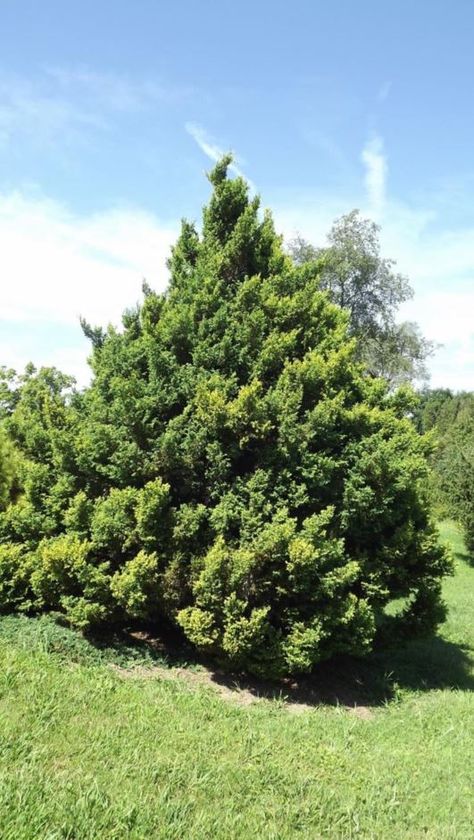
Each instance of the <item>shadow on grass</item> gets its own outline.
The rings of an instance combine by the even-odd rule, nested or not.
[[[238,679],[234,676],[214,672],[213,679],[219,684],[243,688],[261,697],[286,699],[288,702],[312,706],[323,705],[360,706],[375,707],[383,705],[397,698],[401,690],[423,691],[439,689],[474,691],[474,679],[471,668],[473,650],[445,641],[440,636],[428,640],[413,642],[405,647],[373,654],[364,659],[337,657],[318,666],[311,675],[276,685],[247,679]]]
[[[250,678],[216,669],[215,664],[199,657],[191,646],[184,643],[181,635],[169,629],[158,637],[143,629],[118,632],[112,635],[87,638],[57,623],[51,615],[32,618],[10,615],[0,620],[0,640],[11,641],[16,647],[30,650],[39,650],[60,658],[65,664],[100,665],[115,665],[132,673],[138,669],[162,676],[165,669],[172,675],[191,679],[194,671],[199,671],[199,684],[214,687],[225,698],[248,702],[256,697],[282,701],[300,707],[316,706],[375,707],[383,705],[398,698],[401,690],[424,691],[439,689],[474,691],[474,677],[472,669],[474,650],[445,640],[438,636],[375,652],[363,659],[337,657],[318,666],[311,675],[296,679],[273,682]]]
[[[474,568],[474,554],[467,551],[468,550],[458,550],[454,552],[454,556],[455,560],[461,561],[465,563],[470,567]]]
[[[474,553],[467,549],[462,527],[456,522],[449,520],[445,520],[440,526],[440,538],[442,543],[451,549],[454,559],[471,567],[474,567]]]
[[[229,700],[233,691],[237,700],[244,693],[248,696],[282,701],[303,706],[316,706],[323,705],[353,707],[357,706],[376,707],[397,699],[401,690],[423,691],[439,689],[474,691],[474,678],[472,667],[474,651],[467,647],[447,641],[439,636],[411,642],[393,649],[376,652],[363,659],[341,656],[319,665],[311,675],[295,679],[272,682],[215,669],[215,664],[196,655],[191,647],[184,647],[180,638],[172,633],[158,639],[143,631],[117,637],[113,643],[109,639],[93,643],[102,645],[107,660],[126,667],[140,664],[180,669],[198,667],[202,675],[202,683],[224,690]]]

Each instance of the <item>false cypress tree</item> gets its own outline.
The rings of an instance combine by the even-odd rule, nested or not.
[[[232,667],[270,676],[306,671],[338,651],[360,654],[370,650],[390,599],[407,598],[399,622],[410,628],[431,628],[441,619],[440,578],[450,567],[430,520],[426,489],[428,442],[417,434],[408,416],[412,398],[407,390],[389,395],[385,383],[367,376],[356,360],[354,340],[348,338],[347,316],[322,293],[314,264],[295,266],[283,250],[269,213],[261,214],[258,198],[250,199],[244,180],[228,178],[228,156],[211,171],[212,196],[204,212],[201,232],[185,221],[169,262],[171,281],[166,294],[158,295],[145,285],[143,305],[124,314],[122,330],[96,331],[84,325],[93,338],[92,359],[94,378],[68,428],[74,430],[66,472],[71,491],[58,520],[57,533],[41,540],[22,560],[29,601],[38,608],[58,609],[79,626],[133,617],[156,621],[164,616],[178,624],[194,644]],[[18,560],[15,535],[5,549],[5,569]]]

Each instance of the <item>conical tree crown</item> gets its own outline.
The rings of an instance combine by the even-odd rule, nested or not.
[[[37,568],[57,568],[62,556],[67,566],[61,585],[49,586],[48,572],[35,574],[32,585],[45,603],[65,611],[72,621],[87,623],[119,617],[168,618],[179,624],[190,641],[236,668],[268,675],[305,671],[337,651],[360,653],[371,648],[377,627],[384,625],[384,606],[391,598],[409,596],[405,625],[427,624],[439,618],[439,577],[448,567],[429,520],[426,487],[425,443],[405,416],[410,397],[404,392],[388,397],[384,384],[366,377],[354,358],[354,341],[348,338],[346,314],[321,293],[314,263],[296,267],[284,253],[269,213],[262,213],[242,178],[229,178],[230,157],[223,158],[211,172],[212,196],[204,211],[201,231],[186,221],[168,262],[171,276],[168,292],[159,296],[146,286],[143,305],[124,314],[122,330],[92,331],[94,381],[74,410],[73,468],[69,468],[53,529],[37,535]]]

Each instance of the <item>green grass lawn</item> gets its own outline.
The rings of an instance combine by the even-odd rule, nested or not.
[[[326,666],[309,682],[287,692],[293,703],[268,698],[268,686],[258,702],[245,705],[221,694],[200,680],[176,678],[161,657],[139,647],[95,647],[49,620],[5,617],[0,622],[0,840],[83,840],[245,838],[403,838],[470,839],[474,837],[474,671],[474,567],[469,565],[456,525],[445,523],[441,535],[456,552],[456,575],[445,582],[445,596],[450,608],[449,618],[438,637],[374,656],[363,663],[345,661]]]

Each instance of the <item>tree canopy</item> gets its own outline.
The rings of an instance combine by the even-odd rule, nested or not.
[[[439,580],[450,566],[432,525],[426,489],[428,440],[419,435],[407,415],[414,399],[407,388],[391,393],[385,381],[369,376],[359,358],[347,313],[332,301],[318,261],[295,263],[284,251],[269,213],[263,213],[241,178],[228,178],[229,157],[223,158],[209,175],[213,193],[204,211],[201,230],[185,220],[169,260],[170,286],[162,295],[145,286],[142,305],[124,312],[122,329],[84,327],[91,340],[92,385],[81,394],[73,394],[68,378],[53,370],[33,371],[6,395],[4,427],[22,454],[19,495],[0,515],[0,604],[3,609],[52,610],[80,628],[133,620],[174,621],[194,645],[231,667],[269,676],[306,671],[337,652],[365,653],[391,620],[384,609],[392,599],[406,598],[397,623],[411,630],[432,628],[443,617]]]
[[[357,355],[373,375],[383,377],[393,386],[419,379],[424,380],[427,375],[425,362],[435,346],[424,338],[415,322],[397,322],[396,317],[399,306],[414,295],[407,278],[395,271],[395,262],[381,256],[379,238],[380,227],[371,220],[362,218],[357,209],[335,221],[329,234],[327,247],[316,247],[299,236],[289,244],[289,252],[297,265],[314,264],[318,266],[322,288],[328,291],[332,301],[349,312],[349,333],[357,337]]]
[[[460,521],[464,528],[468,549],[474,551],[474,394],[470,392],[461,392],[454,395],[449,389],[434,389],[423,392],[415,416],[416,422],[421,432],[433,431],[438,442],[431,458],[434,470],[434,488],[436,500],[447,513]]]

